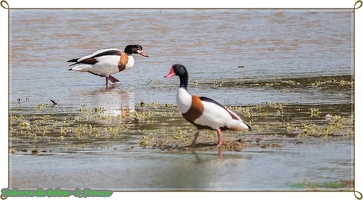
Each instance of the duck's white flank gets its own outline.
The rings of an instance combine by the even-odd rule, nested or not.
[[[227,125],[229,121],[233,120],[229,113],[222,107],[214,103],[210,102],[202,101],[202,102],[204,109],[203,113],[200,117],[195,120],[195,123],[200,125],[212,127],[210,128],[217,130],[218,128],[223,127]]]
[[[120,56],[108,55],[109,56],[105,56],[97,57],[97,63],[93,64],[86,64],[80,63],[73,66],[72,69],[73,71],[86,72],[90,72],[97,75],[104,76],[109,76],[107,75],[118,73],[119,71],[117,67],[115,67],[115,65],[117,66],[118,61],[119,63]]]

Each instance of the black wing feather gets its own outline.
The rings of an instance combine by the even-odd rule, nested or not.
[[[117,50],[111,50],[107,51],[97,54],[94,56],[93,57],[93,58],[109,55],[119,55],[117,56],[121,55],[121,51]]]
[[[108,55],[115,55],[119,56],[121,55],[121,51],[119,50],[110,50],[103,52],[95,55],[91,57],[84,59],[86,60],[91,58],[95,58]],[[73,59],[66,61],[69,62],[84,63],[82,62],[83,60],[79,62],[77,61],[81,58],[75,58],[77,59]]]
[[[203,96],[199,98],[203,101],[211,102],[218,105],[223,108],[226,109],[225,107],[216,101],[207,97],[203,97]]]
[[[78,62],[76,61],[80,58],[75,58],[77,59],[73,59],[66,61],[69,62]]]

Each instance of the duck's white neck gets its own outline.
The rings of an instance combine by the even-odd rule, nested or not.
[[[134,64],[134,57],[132,55],[128,55],[128,61],[125,68],[126,69],[132,68]]]
[[[180,112],[182,113],[186,113],[188,111],[192,104],[192,96],[188,93],[186,89],[182,87],[181,86],[178,90],[176,98],[177,105]]]

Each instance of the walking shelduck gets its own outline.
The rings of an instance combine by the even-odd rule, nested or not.
[[[180,79],[180,86],[177,92],[176,100],[178,108],[184,118],[189,122],[195,125],[197,128],[194,138],[190,146],[194,147],[196,141],[199,134],[200,130],[205,129],[209,129],[216,130],[218,135],[218,140],[217,147],[221,146],[223,142],[221,130],[243,131],[247,130],[252,131],[251,127],[244,122],[239,116],[230,110],[226,108],[217,102],[209,98],[192,95],[189,94],[187,90],[188,82],[188,73],[186,69],[183,65],[179,64],[174,64],[170,69],[169,74],[165,75],[165,79],[177,75]]]
[[[120,81],[111,75],[133,67],[134,63],[134,59],[132,55],[134,53],[141,54],[139,55],[146,57],[150,57],[144,53],[141,45],[127,45],[124,51],[117,49],[102,49],[95,52],[89,55],[84,56],[80,58],[74,59],[69,60],[68,62],[76,62],[70,65],[69,70],[83,72],[88,72],[101,77],[106,77],[106,87],[108,84],[109,79],[112,83]]]

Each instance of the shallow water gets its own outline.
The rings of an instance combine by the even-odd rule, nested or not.
[[[34,101],[47,103],[50,99],[58,100],[63,104],[76,104],[94,102],[93,98],[103,98],[97,93],[107,93],[108,96],[101,100],[118,101],[117,92],[134,92],[135,102],[143,101],[150,102],[170,103],[175,101],[175,91],[179,82],[176,78],[170,80],[163,77],[174,63],[183,63],[190,72],[190,80],[209,81],[224,78],[260,79],[340,75],[353,74],[352,43],[352,25],[353,15],[349,10],[313,11],[287,11],[223,10],[207,10],[203,11],[183,10],[145,10],[140,11],[118,10],[14,10],[10,12],[11,28],[11,35],[10,101],[15,102],[17,98],[28,97]],[[113,47],[123,49],[127,44],[140,43],[151,57],[147,58],[135,55],[135,68],[115,75],[122,82],[115,88],[116,92],[104,92],[104,79],[87,73],[69,72],[67,60],[87,54],[99,49]],[[239,104],[246,104],[270,101],[277,102],[285,102],[285,96],[275,91],[267,91],[272,95],[267,98],[262,95],[254,95],[255,90],[229,90],[230,95],[218,90],[200,90],[194,86],[190,92],[212,97],[222,102],[229,99],[243,96]],[[293,95],[289,101],[305,103],[316,101],[303,93]]]
[[[78,109],[103,108],[102,115],[117,117],[125,110],[129,112],[138,111],[139,102],[167,104],[175,104],[175,93],[180,81],[176,78],[168,79],[163,78],[173,64],[182,62],[189,71],[190,93],[211,97],[225,105],[236,106],[253,106],[266,102],[281,103],[285,105],[298,105],[296,109],[283,110],[288,117],[274,117],[269,115],[262,119],[249,119],[253,126],[261,126],[263,130],[253,132],[251,137],[257,137],[279,144],[280,148],[249,147],[237,152],[216,149],[189,151],[167,151],[148,147],[144,149],[138,145],[145,131],[159,131],[158,123],[167,130],[172,127],[193,128],[178,115],[172,118],[178,123],[171,123],[168,118],[155,117],[153,123],[146,121],[121,121],[118,126],[127,126],[127,131],[120,130],[116,139],[98,137],[81,140],[66,136],[64,140],[52,140],[61,136],[60,125],[43,137],[38,136],[36,140],[30,136],[24,137],[18,128],[10,129],[11,148],[19,151],[10,155],[10,178],[9,187],[26,188],[52,187],[69,188],[94,188],[127,190],[295,190],[287,183],[324,183],[354,180],[353,173],[353,142],[351,137],[335,136],[331,138],[307,137],[302,139],[295,135],[291,137],[280,137],[287,133],[280,125],[287,122],[300,123],[320,123],[326,114],[352,117],[354,108],[353,96],[354,84],[353,48],[352,37],[353,13],[349,10],[175,10],[26,10],[10,10],[10,64],[9,75],[10,95],[9,100],[11,116],[23,116],[31,125],[42,116],[51,116],[45,123],[73,119],[73,128],[85,122],[77,122]],[[105,79],[91,74],[68,71],[67,60],[81,56],[102,48],[123,48],[128,44],[141,44],[150,58],[135,55],[135,66],[131,69],[115,75],[121,82],[105,89]],[[319,118],[310,117],[308,108],[318,108],[321,112]],[[109,126],[104,120],[94,122],[90,119],[94,125]],[[32,155],[31,149],[46,150],[38,155]],[[278,128],[269,130],[271,122],[277,124]],[[51,99],[57,101],[59,106],[52,106]],[[342,187],[351,191],[352,186]],[[33,130],[23,129],[31,134]]]
[[[116,191],[141,190],[208,190],[234,191],[249,190],[294,190],[307,188],[293,188],[289,187],[292,183],[297,184],[304,180],[318,184],[333,183],[342,179],[353,179],[352,168],[346,166],[353,166],[351,143],[339,141],[328,141],[317,139],[296,145],[296,140],[287,139],[279,142],[285,146],[283,148],[262,150],[258,148],[247,149],[242,152],[223,152],[222,159],[218,155],[217,150],[209,152],[198,151],[194,152],[181,152],[173,153],[147,149],[141,149],[134,151],[122,151],[123,146],[116,146],[112,148],[100,149],[74,153],[66,153],[46,154],[42,156],[20,155],[12,155],[11,162],[16,164],[12,165],[12,185],[21,188],[33,188],[37,187],[48,188],[88,188],[111,189]],[[339,189],[347,190],[348,188],[343,187]],[[337,153],[332,154],[332,150]]]

